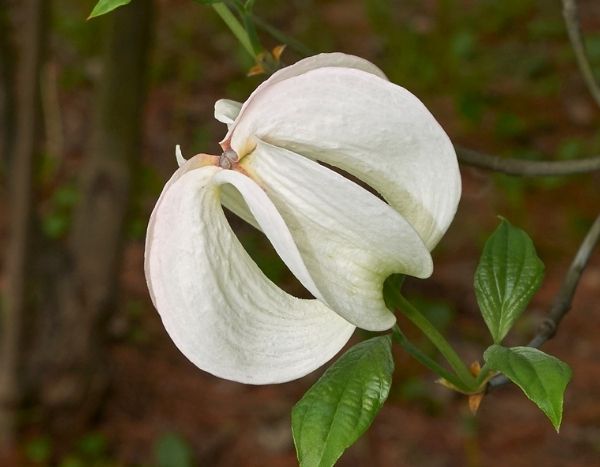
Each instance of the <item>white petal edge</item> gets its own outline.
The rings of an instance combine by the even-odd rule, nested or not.
[[[454,148],[444,131],[431,114],[417,98],[405,89],[359,69],[343,68],[318,68],[273,84],[256,91],[245,104],[231,132],[231,146],[241,156],[251,151],[258,138],[275,145],[340,168],[359,178],[375,189],[414,226],[429,249],[433,248],[445,232],[454,216],[460,196],[461,186],[460,174]]]
[[[221,99],[216,101],[214,107],[214,115],[215,119],[222,123],[228,124],[228,128],[234,122],[238,115],[242,107],[242,103],[235,101],[227,99]]]
[[[313,296],[326,304],[325,300],[309,273],[288,228],[272,202],[265,193],[254,181],[238,172],[227,170],[223,170],[215,174],[213,183],[220,184],[219,197],[222,203],[224,195],[231,202],[230,210],[264,233],[280,257],[292,273]],[[208,166],[215,165],[216,156],[204,154],[198,154],[184,163],[174,174],[166,184],[149,219],[146,241],[146,253],[148,249],[148,240],[151,236],[155,223],[155,215],[164,195],[170,187],[189,171]],[[152,286],[148,284],[149,292],[154,302]],[[150,265],[145,260],[145,268],[150,270]]]
[[[388,329],[395,323],[395,317],[385,306],[382,290],[384,280],[392,273],[401,273],[422,278],[430,276],[433,269],[431,256],[418,234],[402,216],[386,203],[355,183],[328,168],[290,151],[258,141],[256,149],[242,160],[242,166],[264,189],[285,221],[312,277],[332,309],[356,326],[377,332]]]
[[[182,167],[187,161],[184,157],[182,153],[180,145],[176,145],[176,150],[175,150],[177,165],[178,163],[178,167]]]
[[[247,205],[243,197],[237,189],[230,185],[221,185],[221,201],[222,205],[234,214],[255,228],[260,231],[262,230],[260,226],[254,218]]]
[[[147,279],[149,276],[150,265],[148,252],[150,248],[149,241],[153,236],[153,231],[156,220],[156,214],[159,210],[159,207],[162,202],[164,195],[173,184],[186,173],[191,170],[197,169],[209,165],[213,165],[216,156],[213,156],[205,154],[198,154],[183,163],[174,173],[165,185],[150,216],[146,233],[144,260],[144,268]],[[147,284],[150,296],[153,303],[156,307],[156,303],[154,293],[151,282],[147,280]]]
[[[291,65],[281,69],[276,72],[258,86],[243,104],[236,115],[236,119],[242,116],[246,109],[252,102],[255,96],[272,86],[287,79],[295,77],[316,69],[325,67],[344,68],[361,70],[365,72],[386,80],[387,78],[383,71],[369,61],[357,56],[336,52],[331,53],[323,53],[305,58]],[[229,139],[235,125],[235,124],[228,124],[228,132],[222,143]],[[217,120],[228,123],[220,120],[217,116]]]
[[[318,301],[297,299],[284,292],[267,279],[245,251],[229,227],[219,203],[218,183],[230,183],[229,176],[219,175],[227,172],[213,166],[187,171],[166,187],[153,214],[153,224],[147,239],[147,280],[153,291],[153,300],[169,334],[182,353],[200,368],[222,378],[252,384],[280,383],[301,377],[317,368],[334,356],[349,339],[354,327]]]
[[[221,185],[226,184],[233,185],[242,196],[252,216],[260,227],[261,231],[265,234],[277,253],[292,273],[309,292],[316,298],[326,303],[325,299],[307,269],[295,242],[286,224],[274,205],[262,188],[255,183],[252,179],[238,172],[230,170],[222,170],[214,175],[214,183]]]

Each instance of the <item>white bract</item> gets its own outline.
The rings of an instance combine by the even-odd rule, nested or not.
[[[166,185],[151,216],[146,239],[145,272],[152,300],[176,346],[198,367],[220,377],[252,384],[278,383],[304,376],[333,357],[346,343],[356,326],[378,332],[392,327],[396,317],[384,306],[382,283],[393,272],[424,278],[433,273],[430,252],[445,232],[454,215],[460,195],[460,176],[453,146],[436,120],[413,94],[389,82],[377,67],[358,57],[335,53],[313,56],[277,72],[257,88],[243,105],[223,99],[215,104],[215,117],[230,128],[222,143],[222,156],[198,155],[186,161],[177,150],[180,167]],[[223,205],[262,231],[293,274],[315,298],[302,300],[286,293],[266,278],[238,241],[224,215]],[[336,167],[371,186],[381,198],[330,168]]]

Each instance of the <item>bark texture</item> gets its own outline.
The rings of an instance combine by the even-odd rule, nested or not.
[[[105,324],[117,301],[117,289],[132,171],[141,151],[140,140],[147,57],[149,46],[153,4],[152,0],[136,1],[104,18],[107,28],[103,75],[98,85],[91,143],[81,168],[80,201],[75,209],[72,228],[67,242],[61,245],[42,238],[35,226],[34,170],[41,136],[40,80],[49,4],[48,0],[28,0],[21,5],[26,20],[20,34],[18,78],[17,130],[9,180],[10,232],[5,271],[7,281],[0,339],[0,437],[6,444],[10,443],[16,428],[17,413],[24,401],[38,405],[55,432],[80,429],[97,411],[108,386],[109,377],[105,363]],[[4,18],[5,0],[0,0],[0,23]],[[6,64],[7,55],[3,55],[2,65]]]
[[[24,394],[22,364],[29,342],[26,330],[30,323],[31,309],[29,301],[29,266],[31,257],[34,189],[33,172],[38,154],[40,138],[40,75],[43,59],[43,46],[45,42],[48,2],[44,0],[27,0],[21,5],[27,18],[20,36],[18,76],[19,82],[17,105],[15,146],[8,184],[9,232],[5,267],[6,283],[4,309],[0,317],[1,321],[0,352],[0,436],[3,444],[9,443],[14,433],[17,410]]]
[[[75,209],[70,235],[62,253],[47,256],[41,268],[45,277],[39,282],[52,285],[40,294],[43,299],[36,326],[34,356],[29,366],[38,398],[54,432],[80,429],[98,412],[110,381],[106,360],[106,323],[116,305],[123,244],[123,234],[129,202],[132,173],[141,152],[141,134],[147,58],[151,32],[153,1],[146,0],[133,2],[100,19],[107,22],[106,46],[103,61],[103,74],[98,84],[91,142],[81,168],[80,199]]]

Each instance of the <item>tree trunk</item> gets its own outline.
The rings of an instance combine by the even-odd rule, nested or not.
[[[17,106],[17,124],[14,157],[9,179],[9,235],[5,274],[6,278],[5,301],[4,312],[0,315],[2,332],[0,346],[0,434],[3,444],[10,442],[14,431],[16,411],[23,392],[20,368],[27,344],[25,328],[29,326],[28,281],[32,233],[31,229],[33,216],[33,171],[38,153],[40,139],[40,74],[43,58],[43,46],[45,42],[48,2],[44,0],[27,0],[23,6],[25,15],[28,19],[24,24],[19,46],[20,58],[18,69],[19,84]]]
[[[15,54],[7,0],[0,0],[0,165],[7,171],[12,152],[12,146],[14,139],[15,123],[14,119],[15,111],[14,72]]]
[[[81,198],[74,214],[73,223],[65,257],[54,268],[54,305],[51,300],[46,306],[36,340],[36,360],[32,367],[40,381],[40,399],[56,430],[67,427],[72,430],[86,422],[99,407],[109,381],[105,364],[105,324],[116,303],[118,283],[123,244],[123,232],[129,201],[130,183],[133,169],[141,152],[140,144],[147,56],[149,47],[152,16],[152,0],[134,1],[112,13],[104,20],[109,21],[103,75],[99,83],[93,132],[89,151],[83,163],[80,190]]]

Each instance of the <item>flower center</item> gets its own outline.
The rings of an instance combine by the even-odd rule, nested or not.
[[[218,166],[225,169],[231,169],[235,163],[237,163],[239,160],[238,154],[232,149],[229,149],[225,151],[219,157]]]

